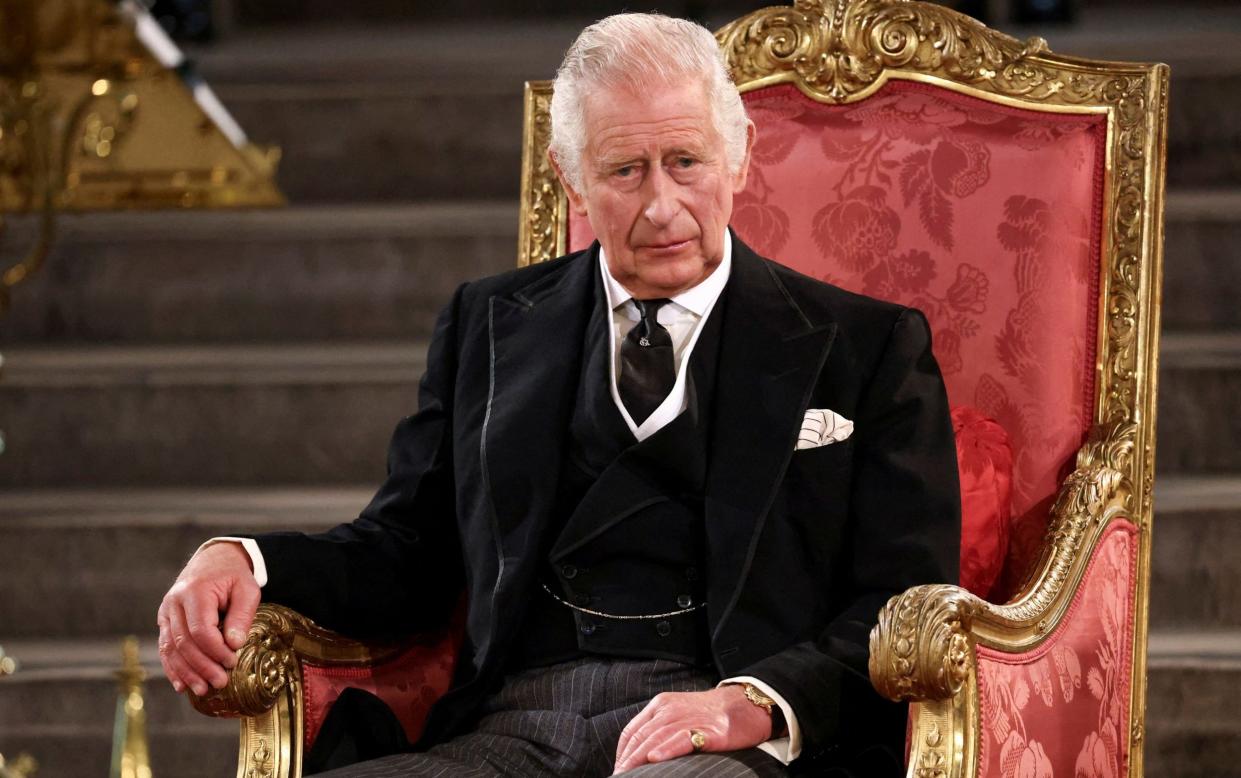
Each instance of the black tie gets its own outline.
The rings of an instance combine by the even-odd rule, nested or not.
[[[670,301],[666,299],[638,300],[634,298],[634,302],[642,317],[626,335],[620,349],[621,367],[618,388],[621,399],[636,424],[641,424],[659,407],[674,385],[676,376],[672,339],[669,333],[656,319],[660,308]]]

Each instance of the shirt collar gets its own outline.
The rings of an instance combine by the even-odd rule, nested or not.
[[[706,315],[722,292],[730,275],[731,266],[732,240],[730,231],[725,229],[723,244],[723,256],[721,261],[708,277],[696,285],[670,298],[673,302],[700,317]],[[613,277],[608,266],[604,249],[600,245],[599,256],[601,271],[610,310],[615,310],[632,299],[633,295],[619,282]]]

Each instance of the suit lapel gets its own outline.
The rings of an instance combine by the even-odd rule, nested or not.
[[[493,527],[500,560],[497,588],[515,571],[507,564],[513,560],[530,560],[552,512],[570,414],[573,406],[584,334],[594,303],[595,280],[598,275],[597,249],[566,265],[563,271],[550,273],[509,296],[496,296],[490,299],[489,323],[491,375],[481,451],[493,513]]]
[[[734,254],[725,307],[712,432],[711,458],[705,495],[710,579],[709,609],[715,637],[734,608],[777,487],[792,454],[808,400],[833,342],[837,326],[830,321],[810,321],[772,267],[733,236]]]

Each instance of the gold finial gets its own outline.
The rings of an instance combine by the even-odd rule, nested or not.
[[[137,638],[130,636],[122,642],[122,666],[115,674],[118,679],[119,692],[114,729],[112,757],[109,778],[152,778],[146,729],[146,715],[142,684],[147,676],[139,660],[139,646]]]

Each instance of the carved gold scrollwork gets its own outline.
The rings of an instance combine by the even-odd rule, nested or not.
[[[895,700],[951,698],[960,690],[968,675],[972,652],[971,623],[981,601],[961,588],[939,585],[926,585],[912,588],[893,598],[880,612],[878,624],[872,633],[869,664],[872,680],[880,694]]]
[[[230,673],[228,684],[222,689],[213,691],[202,697],[190,693],[191,702],[196,709],[207,715],[223,717],[257,716],[270,710],[291,681],[297,678],[297,660],[293,650],[295,630],[304,619],[291,610],[277,607],[263,606],[259,610],[249,631],[246,643],[239,652],[237,664]]]
[[[884,0],[801,0],[791,7],[776,7],[759,10],[722,28],[716,33],[739,85],[756,81],[792,80],[811,97],[827,102],[844,102],[862,97],[878,85],[885,70],[896,69],[936,73],[964,84],[991,80],[1017,95],[1062,90],[1066,84],[1048,71],[1026,64],[1026,59],[1046,51],[1046,42],[1036,37],[1024,43],[991,30],[975,20],[938,5]]]
[[[548,158],[547,151],[550,145],[551,127],[550,105],[552,90],[550,81],[527,82],[525,93],[525,141],[523,145],[521,221],[519,227],[519,266],[547,260],[566,252],[567,208],[565,195]]]
[[[273,755],[265,739],[259,738],[257,747],[250,755],[250,762],[245,778],[273,778]]]

